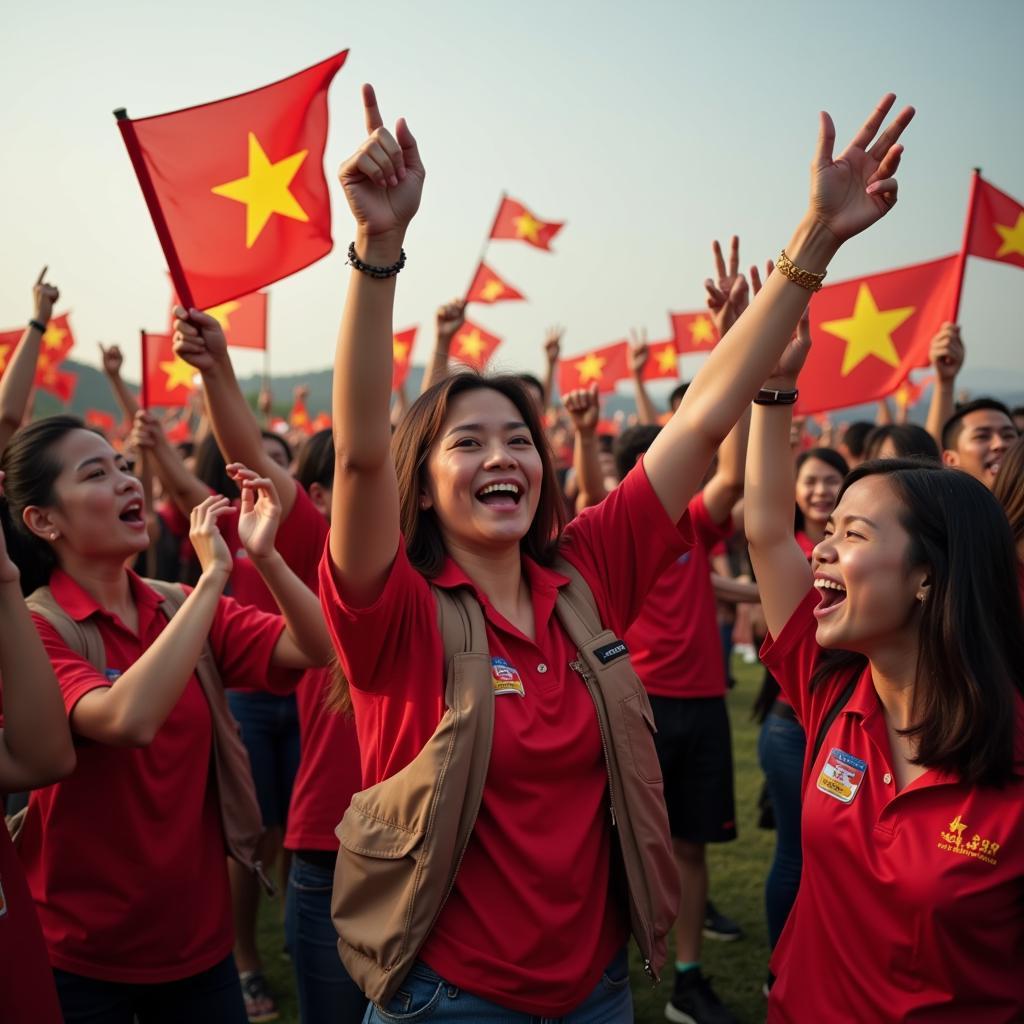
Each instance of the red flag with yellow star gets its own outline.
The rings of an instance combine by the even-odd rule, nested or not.
[[[74,346],[75,341],[68,314],[63,314],[50,320],[40,344],[36,373],[36,385],[40,387],[40,375],[49,369],[57,367],[66,357]],[[25,331],[24,327],[0,332],[0,376],[4,372]]]
[[[169,334],[142,333],[143,364],[142,401],[143,406],[180,407],[187,406],[193,389],[196,370],[173,351],[173,336]]]
[[[329,253],[332,247],[329,194],[322,167],[327,131],[327,88],[348,55],[346,50],[306,70],[268,86],[226,99],[152,117],[132,121],[120,110],[118,123],[166,258],[175,289],[188,306],[204,309],[238,298],[304,268]]]
[[[524,300],[525,296],[498,276],[490,267],[481,262],[477,270],[466,298],[466,302],[494,303],[499,301]]]
[[[304,399],[300,397],[296,397],[293,402],[293,406],[289,414],[289,423],[292,429],[300,430],[307,434],[311,434],[314,432],[312,422]]]
[[[629,376],[627,349],[629,345],[624,340],[598,349],[594,349],[580,356],[561,359],[559,365],[559,392],[563,397],[571,390],[590,387],[592,383],[597,383],[600,393],[609,393],[614,391],[616,382]]]
[[[693,354],[710,351],[718,341],[718,336],[710,316],[706,311],[687,313],[669,313],[674,339],[678,354]]]
[[[85,411],[83,419],[86,425],[100,430],[109,435],[115,431],[116,425],[116,419],[114,415],[104,410],[93,409],[89,409]]]
[[[501,338],[488,332],[467,319],[452,338],[449,357],[478,371],[482,371],[502,342]]]
[[[78,373],[73,371],[64,371],[57,362],[44,365],[42,363],[36,373],[35,384],[40,390],[44,390],[58,398],[64,405],[68,405],[72,402],[78,381]]]
[[[663,341],[649,343],[648,348],[648,358],[644,366],[641,376],[644,381],[671,378],[677,378],[679,374],[679,355],[674,338]]]
[[[418,327],[414,327],[393,334],[393,363],[392,392],[397,390],[405,383],[411,364],[411,355]]]
[[[892,394],[897,406],[901,409],[911,408],[919,402],[927,387],[934,383],[935,377],[933,374],[916,381],[906,378]]]
[[[231,347],[265,350],[267,345],[268,293],[260,290],[209,308],[202,311],[218,320],[224,332],[227,345]],[[170,325],[173,333],[174,307],[180,303],[175,295],[171,302]]]
[[[968,254],[1024,268],[1024,205],[993,186],[979,176],[975,193],[967,242]]]
[[[809,414],[875,401],[894,393],[913,368],[927,366],[930,340],[949,315],[958,276],[958,256],[950,257],[827,286],[814,295],[810,304],[810,324],[813,343],[799,382],[800,393],[796,413]]]
[[[550,242],[563,226],[565,222],[545,222],[538,219],[522,204],[505,196],[501,203],[489,239],[503,239],[520,240],[546,251],[550,251]]]

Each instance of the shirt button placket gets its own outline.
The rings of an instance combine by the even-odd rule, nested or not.
[[[544,663],[538,664],[536,669],[538,673],[543,674],[548,671],[548,666]]]
[[[887,772],[883,775],[883,781],[886,785],[890,785],[893,780],[891,773]]]

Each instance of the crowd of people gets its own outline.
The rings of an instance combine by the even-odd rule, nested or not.
[[[638,413],[613,440],[601,435],[597,387],[552,397],[560,333],[546,338],[547,380],[450,368],[448,346],[465,313],[461,301],[438,309],[436,346],[418,398],[392,397],[392,309],[406,231],[420,204],[425,169],[407,123],[386,129],[372,87],[363,86],[367,139],[339,170],[355,242],[335,356],[331,429],[287,440],[260,423],[238,384],[219,322],[196,309],[176,308],[175,351],[202,376],[203,414],[191,441],[177,444],[123,382],[118,348],[103,350],[103,367],[132,428],[121,445],[66,414],[23,423],[40,342],[59,292],[40,274],[30,323],[0,387],[3,546],[0,550],[0,792],[7,794],[8,831],[0,831],[0,1019],[11,1024],[245,1024],[278,1016],[255,939],[261,890],[285,887],[285,935],[304,1023],[416,1021],[622,1023],[633,1020],[628,941],[650,979],[674,978],[664,1016],[677,1024],[726,1024],[736,1019],[701,969],[702,936],[740,933],[711,900],[706,845],[737,839],[727,685],[732,637],[763,643],[759,755],[765,778],[762,813],[777,829],[763,900],[773,954],[764,971],[769,1021],[1013,1022],[1024,1013],[1024,690],[1024,444],[1021,413],[991,398],[955,401],[965,347],[955,324],[942,325],[931,346],[935,386],[925,427],[889,417],[814,434],[792,415],[811,339],[806,306],[839,248],[892,211],[904,132],[915,113],[887,94],[838,156],[832,119],[822,113],[806,212],[773,267],[742,274],[737,238],[726,255],[717,243],[706,295],[720,341],[662,412],[645,388],[646,339],[635,336],[630,356]]]

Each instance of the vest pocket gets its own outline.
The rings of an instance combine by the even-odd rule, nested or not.
[[[638,690],[628,697],[621,699],[619,704],[634,766],[639,777],[649,783],[661,783],[663,779],[661,767],[654,741],[656,730],[653,714],[646,695],[642,690]]]

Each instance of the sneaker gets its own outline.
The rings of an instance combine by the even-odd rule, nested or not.
[[[736,941],[744,936],[744,932],[738,923],[719,912],[712,902],[708,899],[706,907],[706,913],[703,926],[703,935],[710,939],[726,942]]]
[[[247,1018],[250,1024],[267,1024],[278,1019],[280,1014],[263,974],[257,971],[240,972],[240,979]]]
[[[716,995],[708,979],[704,976],[699,968],[676,973],[674,992],[671,999],[665,1006],[665,1018],[674,1024],[737,1024],[737,1020]]]

